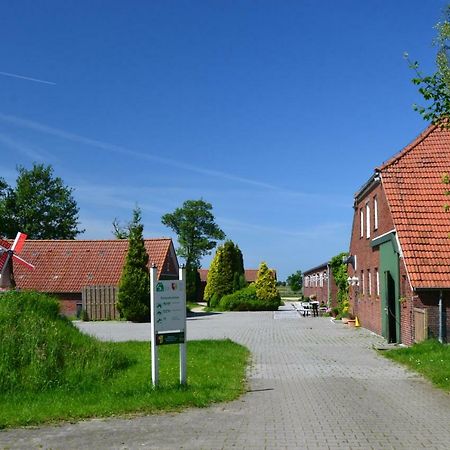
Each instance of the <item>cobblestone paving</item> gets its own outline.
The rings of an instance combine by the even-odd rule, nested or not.
[[[0,432],[0,448],[24,448],[193,449],[450,449],[450,396],[434,388],[426,381],[376,354],[372,347],[384,341],[364,329],[352,329],[324,318],[300,317],[287,306],[284,311],[256,313],[233,313],[199,316],[188,320],[188,339],[199,339],[228,337],[247,346],[252,352],[252,363],[249,369],[249,392],[236,401],[203,409],[191,409],[181,413],[146,416],[129,419],[90,420],[72,424]],[[81,323],[80,328],[104,338],[131,339],[149,339],[149,333],[145,326],[123,323]]]

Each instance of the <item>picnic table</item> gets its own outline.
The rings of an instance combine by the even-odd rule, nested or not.
[[[304,317],[309,316],[318,317],[319,315],[323,315],[326,311],[326,307],[320,307],[319,302],[317,301],[312,301],[310,302],[301,302],[299,306],[296,306],[296,310]]]

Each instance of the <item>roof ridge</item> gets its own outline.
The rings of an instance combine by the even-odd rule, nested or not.
[[[82,243],[95,242],[118,242],[129,241],[126,239],[27,239],[27,242],[46,242],[59,243],[57,242],[67,243],[78,242]],[[144,238],[144,241],[154,241],[173,240],[169,237],[160,237],[158,238]],[[8,240],[13,241],[13,238]]]
[[[375,171],[381,171],[394,163],[408,153],[419,144],[435,130],[440,124],[431,124],[411,142],[389,159],[381,164],[380,166],[376,167]]]

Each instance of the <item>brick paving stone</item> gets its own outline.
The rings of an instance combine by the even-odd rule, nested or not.
[[[252,351],[252,363],[249,368],[249,392],[236,401],[201,409],[191,409],[184,412],[128,418],[96,419],[77,423],[0,431],[0,448],[105,449],[282,449],[450,449],[450,396],[432,387],[427,381],[377,354],[372,347],[385,343],[380,337],[362,329],[352,329],[326,318],[301,317],[288,305],[277,312],[233,313],[194,316],[188,320],[188,339],[214,339],[229,338],[246,346]],[[104,339],[124,340],[131,339],[150,340],[149,325],[120,322],[87,323],[78,323],[80,329]]]

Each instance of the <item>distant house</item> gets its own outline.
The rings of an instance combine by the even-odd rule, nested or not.
[[[450,214],[444,211],[444,205],[449,199],[443,194],[446,188],[442,182],[442,175],[450,171],[450,130],[431,125],[417,139],[388,161],[377,168],[365,185],[356,194],[354,200],[354,215],[348,263],[351,311],[358,316],[361,325],[383,336],[390,342],[410,344],[430,336],[438,336],[445,341],[450,318]]]
[[[306,297],[312,298],[332,308],[337,307],[337,292],[338,290],[329,263],[327,262],[303,272],[303,295]]]
[[[75,315],[81,304],[83,287],[103,285],[118,286],[128,248],[128,240],[27,240],[21,252],[23,258],[35,265],[35,269],[31,271],[19,265],[14,266],[15,281],[18,289],[27,290],[35,290],[55,295],[60,299],[63,313],[69,315]],[[158,278],[163,279],[177,278],[179,267],[172,240],[168,238],[145,239],[145,246],[149,256],[149,268],[154,264],[158,267]]]
[[[202,301],[204,296],[204,292],[207,283],[208,269],[198,269],[200,277],[201,283],[201,287],[199,295],[199,301]],[[252,283],[256,281],[258,272],[258,269],[245,269],[245,279],[248,284]],[[275,269],[270,269],[273,275],[275,280],[277,280],[277,273]]]

